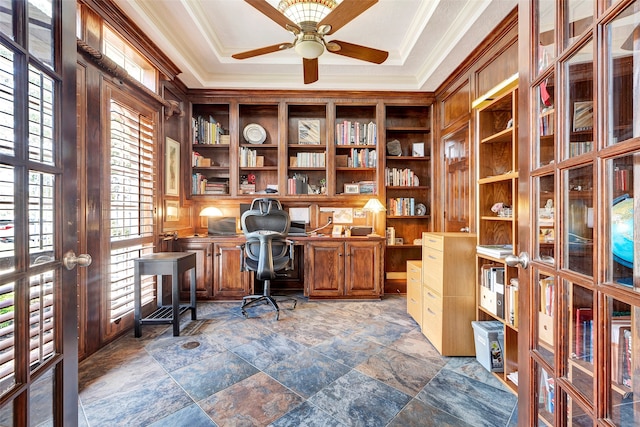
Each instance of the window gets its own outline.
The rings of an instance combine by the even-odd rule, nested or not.
[[[137,80],[152,91],[156,91],[156,86],[157,74],[155,69],[148,61],[123,39],[107,26],[103,25],[103,40],[104,38],[103,53],[128,72],[131,77]]]
[[[151,119],[112,99],[110,106],[110,227],[111,256],[110,263],[109,320],[115,323],[126,314],[133,311],[134,259],[153,250],[154,220],[154,157],[154,125]],[[142,282],[143,304],[154,299],[154,282],[152,276]]]

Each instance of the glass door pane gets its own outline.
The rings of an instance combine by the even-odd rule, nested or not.
[[[548,165],[555,161],[555,138],[556,130],[555,93],[555,82],[553,74],[539,84],[536,89],[538,102],[536,113],[538,117],[537,139],[537,143],[535,146],[537,150],[535,161],[537,167]]]
[[[634,396],[633,389],[637,390],[640,379],[637,375],[637,360],[633,357],[638,354],[638,346],[637,342],[639,337],[637,322],[637,317],[640,313],[640,308],[622,302],[613,298],[609,298],[608,311],[611,348],[610,357],[610,371],[608,411],[607,415],[617,426],[635,426],[640,418],[640,413],[637,402],[638,398]]]
[[[634,230],[638,229],[636,224],[639,220],[636,214],[636,204],[634,200],[634,171],[640,167],[640,154],[636,153],[608,160],[606,170],[610,183],[608,202],[610,209],[608,224],[605,229],[608,236],[606,240],[611,249],[607,251],[608,259],[607,281],[630,287],[634,286],[633,282],[634,264],[634,255],[638,250],[640,243],[636,237],[634,240]]]
[[[589,276],[593,276],[593,167],[590,165],[572,169],[565,172],[564,213],[566,226],[563,231],[564,252],[565,254],[563,267]]]
[[[534,236],[535,242],[536,258],[546,263],[555,265],[555,252],[554,248],[555,242],[555,202],[554,198],[555,192],[555,180],[554,175],[547,175],[535,178],[534,187],[537,191],[533,193],[538,194],[537,205],[535,208],[537,212],[536,224],[538,232]]]
[[[538,272],[537,275],[538,306],[536,324],[538,324],[536,349],[542,358],[551,366],[555,366],[554,359],[555,350],[554,341],[555,308],[557,291],[554,277],[543,273]]]
[[[538,0],[536,13],[537,17],[536,21],[538,24],[538,71],[544,70],[555,58],[555,37],[556,33],[555,29],[556,23],[556,0]]]
[[[591,40],[569,58],[564,67],[565,77],[566,104],[567,116],[572,119],[567,124],[566,134],[568,143],[564,145],[565,153],[564,158],[575,157],[592,151],[594,138],[593,127],[593,100],[594,96],[593,85],[593,74],[594,70],[593,57],[593,44]]]
[[[566,11],[565,32],[566,46],[572,45],[574,41],[587,30],[589,29],[593,21],[594,13],[594,0],[566,0]]]
[[[633,72],[639,68],[637,51],[640,50],[640,1],[635,1],[625,9],[610,23],[606,25],[605,34],[608,40],[607,61],[607,68],[608,74],[606,95],[607,93],[607,137],[606,141],[609,146],[640,135],[640,129],[636,124],[636,129],[633,128],[633,117],[638,115],[639,104],[633,101],[638,97],[639,88],[637,80],[634,85]]]
[[[556,396],[555,381],[552,373],[550,373],[538,364],[536,364],[536,379],[537,383],[536,390],[537,397],[536,401],[538,414],[539,426],[550,426],[554,425],[554,415],[556,403]]]
[[[594,398],[593,386],[594,382],[594,298],[592,291],[579,285],[569,283],[568,325],[569,347],[567,366],[567,380],[572,383],[576,390],[583,395],[593,404]]]

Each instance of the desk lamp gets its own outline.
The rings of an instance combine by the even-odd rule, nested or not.
[[[199,216],[202,217],[222,217],[223,215],[222,211],[218,208],[213,206],[209,206],[201,210]]]
[[[367,236],[374,237],[380,237],[380,235],[376,233],[375,229],[377,220],[377,213],[387,210],[385,208],[377,198],[370,198],[367,202],[363,208],[363,210],[369,212],[373,212],[373,218],[372,233]]]

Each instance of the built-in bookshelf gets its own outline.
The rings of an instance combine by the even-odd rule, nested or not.
[[[431,177],[431,107],[427,105],[385,105],[384,180],[387,209],[386,225],[387,231],[387,250],[385,256],[386,273],[385,282],[385,289],[390,292],[406,289],[406,260],[422,259],[421,248],[422,233],[431,231],[431,191],[430,187]]]
[[[482,96],[473,103],[476,109],[478,127],[477,170],[477,245],[476,249],[477,293],[477,320],[482,321],[500,321],[503,325],[503,341],[501,350],[504,361],[502,372],[493,373],[512,390],[517,392],[518,370],[518,304],[519,288],[516,268],[507,265],[505,258],[513,253],[517,243],[517,184],[518,180],[517,157],[517,76],[514,76],[495,90],[490,91],[491,96]]]
[[[191,155],[191,194],[198,195],[229,195],[230,145],[229,125],[230,115],[230,104],[208,104],[195,107],[191,123],[191,140],[192,144]]]

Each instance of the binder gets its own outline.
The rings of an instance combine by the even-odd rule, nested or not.
[[[505,285],[504,281],[505,277],[505,267],[494,267],[492,272],[494,283],[493,287],[496,294],[496,315],[502,319],[504,319],[505,315],[505,302],[504,298],[505,290]]]

